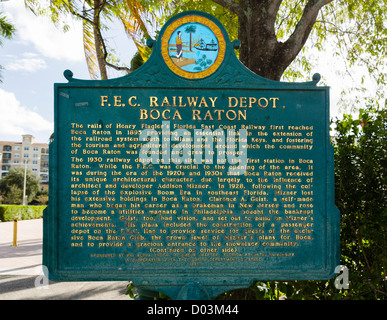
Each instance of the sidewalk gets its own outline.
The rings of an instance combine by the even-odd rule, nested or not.
[[[130,300],[129,296],[125,295],[127,281],[72,282],[57,282],[49,281],[43,276],[42,265],[42,236],[43,224],[42,219],[18,221],[17,226],[17,246],[13,247],[13,222],[0,222],[0,300]]]

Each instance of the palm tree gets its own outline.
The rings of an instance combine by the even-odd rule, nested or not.
[[[59,26],[62,21],[61,16],[70,14],[76,19],[83,21],[83,35],[85,56],[90,76],[93,79],[108,79],[107,66],[116,70],[130,72],[130,68],[123,66],[118,66],[110,62],[109,59],[107,44],[101,32],[108,29],[108,23],[117,20],[121,22],[128,37],[133,40],[137,48],[143,59],[146,59],[146,49],[141,40],[150,37],[146,23],[149,20],[153,21],[155,18],[151,11],[151,5],[145,6],[146,1],[136,0],[77,0],[73,1],[63,0],[51,0],[49,7],[44,7],[45,1],[29,0],[25,0],[26,6],[36,14],[40,14],[49,15],[54,23]],[[66,25],[62,28],[66,31],[69,27]],[[158,6],[159,9],[164,7]]]
[[[189,33],[190,37],[190,51],[192,51],[192,33],[195,33],[196,31],[196,26],[194,25],[189,25],[185,28],[185,32],[188,33]]]

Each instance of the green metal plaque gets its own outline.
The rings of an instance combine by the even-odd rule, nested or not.
[[[64,73],[69,83],[55,84],[55,138],[50,148],[50,202],[44,217],[44,263],[48,268],[48,278],[59,281],[132,280],[136,286],[163,292],[174,299],[211,298],[227,290],[249,286],[253,280],[329,279],[339,263],[339,213],[334,204],[333,152],[329,139],[329,88],[318,86],[319,74],[307,83],[286,83],[267,80],[251,72],[239,62],[224,27],[210,15],[195,10],[174,16],[162,29],[157,42],[149,41],[153,48],[152,56],[139,70],[121,78],[97,81],[75,79],[69,70]]]

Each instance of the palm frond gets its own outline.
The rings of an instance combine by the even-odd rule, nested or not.
[[[117,16],[121,21],[123,25],[125,31],[127,35],[134,43],[143,59],[146,60],[147,56],[146,49],[141,39],[150,38],[150,34],[147,27],[146,22],[150,20],[154,20],[154,15],[138,1],[128,0],[124,0],[122,10],[117,12]]]
[[[14,26],[8,22],[6,17],[5,16],[1,16],[2,14],[0,11],[0,45],[2,44],[1,39],[2,38],[11,39],[12,35],[14,34],[15,30]]]
[[[95,80],[99,78],[99,70],[97,58],[96,53],[95,43],[93,31],[93,27],[91,24],[84,20],[83,23],[83,42],[86,61],[88,69],[91,79]]]

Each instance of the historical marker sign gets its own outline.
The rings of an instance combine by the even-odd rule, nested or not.
[[[164,292],[174,298],[185,298],[190,289],[201,293],[196,296],[212,298],[224,291],[249,285],[254,280],[326,279],[332,277],[339,262],[339,214],[334,205],[333,154],[329,139],[329,88],[317,86],[318,76],[308,83],[285,83],[267,80],[252,73],[239,62],[223,26],[211,16],[195,10],[174,16],[162,29],[158,41],[154,43],[152,56],[140,69],[122,78],[99,81],[73,79],[71,72],[65,72],[68,83],[55,85],[55,139],[51,147],[50,204],[44,218],[44,263],[48,268],[50,278],[58,281],[101,280],[133,280],[135,285],[147,287]]]

